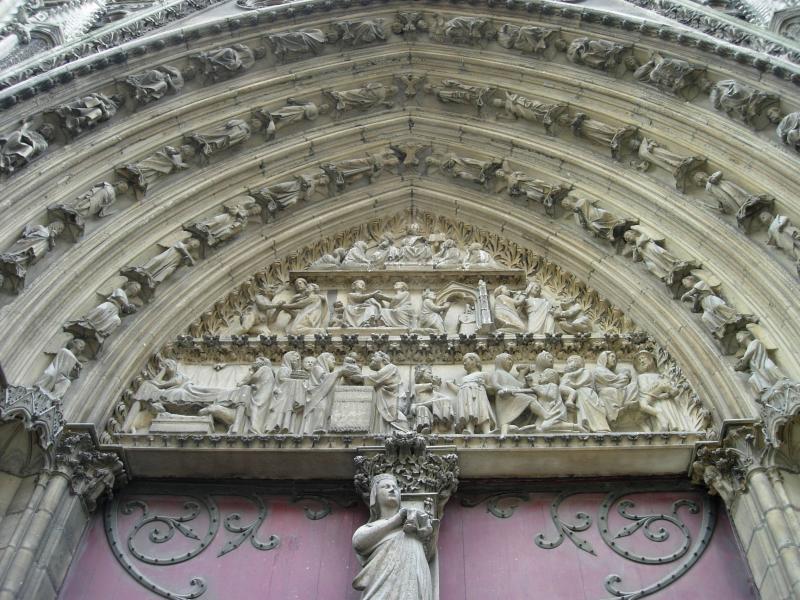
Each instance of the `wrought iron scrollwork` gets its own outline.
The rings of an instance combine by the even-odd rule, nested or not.
[[[462,497],[461,502],[462,506],[474,507],[486,501],[487,511],[497,518],[510,518],[514,513],[520,503],[530,500],[529,494],[502,493],[489,496],[481,496],[476,498]]]
[[[558,495],[550,505],[550,516],[558,532],[555,540],[550,541],[546,540],[544,534],[538,534],[534,540],[535,544],[541,548],[546,549],[552,549],[560,546],[567,536],[579,549],[596,556],[596,552],[590,542],[577,535],[577,533],[588,530],[592,524],[592,519],[590,515],[584,512],[579,512],[575,514],[576,522],[571,524],[562,520],[559,514],[559,509],[562,502],[567,498],[577,494],[569,491]]]
[[[348,508],[356,504],[356,499],[350,499],[344,500],[336,497],[332,498],[314,494],[301,494],[293,496],[291,500],[292,504],[301,504],[305,516],[310,520],[319,520],[324,518],[333,512],[333,502],[343,508]],[[312,508],[313,503],[319,504],[319,509]]]
[[[254,548],[265,551],[277,548],[280,542],[278,536],[270,535],[265,542],[258,539],[257,534],[267,515],[267,507],[262,498],[254,494],[246,497],[258,508],[256,518],[249,525],[241,525],[242,514],[232,513],[221,520],[218,506],[211,495],[192,496],[183,504],[184,514],[174,515],[154,513],[143,499],[135,499],[122,502],[118,497],[107,503],[104,515],[106,535],[114,555],[126,571],[143,586],[158,595],[171,600],[190,600],[201,597],[207,590],[207,584],[201,576],[193,577],[189,583],[190,590],[183,592],[174,592],[152,581],[139,570],[129,556],[144,564],[158,566],[170,566],[191,560],[207,549],[216,536],[221,522],[225,530],[237,535],[225,543],[219,553],[220,557],[233,551],[249,539]],[[191,550],[165,557],[147,555],[137,547],[137,536],[144,531],[153,544],[165,544],[174,538],[177,532],[184,538],[197,542]],[[143,512],[126,537],[126,546],[130,556],[123,551],[117,514],[130,515],[138,510]],[[201,515],[208,518],[201,536],[196,529],[198,523],[202,522]]]

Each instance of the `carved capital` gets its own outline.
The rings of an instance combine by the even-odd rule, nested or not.
[[[96,509],[99,500],[104,497],[111,498],[115,486],[119,487],[127,482],[127,476],[124,465],[118,455],[114,452],[100,451],[94,438],[87,432],[70,432],[63,436],[56,450],[56,471],[68,478],[71,492],[80,497],[89,513]]]
[[[368,504],[373,476],[386,473],[394,475],[404,496],[435,497],[439,516],[450,496],[457,490],[459,473],[458,457],[451,447],[428,447],[424,437],[414,433],[397,433],[386,438],[384,448],[372,447],[359,449],[363,453],[355,458],[356,472],[354,479],[354,484],[357,491]]]
[[[780,447],[784,440],[784,431],[787,424],[800,414],[800,384],[787,378],[782,378],[763,392],[757,400],[760,405],[760,414],[763,421],[763,433],[767,443],[776,448]]]
[[[10,385],[2,391],[0,399],[0,423],[5,423],[16,419],[22,423],[26,431],[36,433],[36,443],[43,453],[45,458],[43,467],[47,468],[53,464],[54,450],[63,429],[64,423],[60,402],[55,398],[43,392],[39,388],[31,387]]]

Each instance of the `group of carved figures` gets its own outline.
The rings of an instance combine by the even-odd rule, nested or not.
[[[285,352],[280,366],[274,370],[269,359],[258,357],[247,376],[230,389],[196,385],[178,369],[177,361],[166,359],[159,375],[140,384],[121,430],[129,434],[146,432],[156,418],[209,417],[231,434],[280,434],[313,435],[328,432],[337,390],[342,385],[372,388],[370,433],[384,433],[413,430],[421,433],[492,434],[506,435],[510,433],[643,431],[648,432],[689,431],[698,428],[678,400],[679,390],[658,372],[654,355],[648,351],[639,351],[634,360],[635,373],[618,367],[615,352],[600,352],[595,369],[586,367],[582,356],[569,356],[563,371],[555,370],[553,356],[548,352],[539,353],[534,365],[515,365],[511,354],[497,354],[493,372],[484,371],[478,354],[468,353],[463,356],[464,376],[442,382],[430,365],[416,365],[412,383],[406,384],[388,355],[380,351],[371,354],[366,375],[357,361],[357,355],[348,355],[339,367],[332,353],[303,357],[295,350]],[[349,430],[339,422],[337,432]]]

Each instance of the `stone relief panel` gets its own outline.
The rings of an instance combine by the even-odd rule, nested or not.
[[[463,224],[426,214],[407,216],[402,214],[358,227],[326,243],[332,250],[318,244],[268,268],[205,314],[176,343],[162,349],[124,396],[107,434],[291,435],[384,434],[413,431],[446,435],[506,435],[520,433],[703,432],[710,418],[672,361],[622,315],[568,275],[512,243]],[[177,243],[149,261],[174,270],[186,259]]]

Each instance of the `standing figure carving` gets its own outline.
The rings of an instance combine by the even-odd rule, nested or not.
[[[250,127],[247,122],[241,119],[232,119],[211,133],[193,133],[185,136],[185,141],[195,146],[196,150],[205,158],[248,140],[251,133]]]
[[[591,119],[584,113],[577,113],[570,126],[575,136],[587,139],[593,143],[609,148],[613,159],[618,161],[627,145],[634,150],[638,147],[639,142],[636,136],[638,128],[631,125],[626,125],[619,127],[612,126],[596,119]]]
[[[27,268],[37,262],[55,246],[55,241],[64,230],[64,224],[58,220],[46,226],[42,225],[26,225],[22,231],[20,237],[5,251],[0,254],[0,284],[5,280],[9,285],[12,292],[17,293],[24,288],[27,274]]]
[[[652,352],[643,350],[637,353],[634,362],[634,366],[637,372],[638,402],[641,412],[653,418],[655,425],[652,430],[659,431],[682,430],[678,422],[680,417],[673,400],[678,391],[658,372],[656,359]]]
[[[78,320],[66,322],[64,330],[85,341],[92,355],[96,356],[105,338],[111,335],[121,324],[121,314],[130,314],[136,311],[136,307],[130,303],[125,289],[117,288],[100,304]],[[139,289],[138,284],[130,283],[125,286],[128,291],[138,293]]]
[[[795,262],[798,275],[800,275],[800,230],[792,224],[788,216],[782,215],[772,215],[768,213],[762,213],[761,217],[765,222],[769,221],[767,236],[767,244],[777,247],[787,253]]]
[[[453,406],[454,398],[441,391],[442,382],[440,378],[434,374],[430,365],[416,365],[414,371],[413,400],[411,406],[411,412],[414,417],[416,431],[422,433],[447,433],[453,430],[454,413]]]
[[[397,431],[408,431],[407,419],[401,408],[402,393],[402,381],[397,367],[391,361],[390,357],[381,350],[372,354],[368,366],[375,374],[361,376],[365,384],[374,387],[374,403],[373,420],[370,431],[376,433],[391,433]]]
[[[527,319],[527,333],[538,335],[554,334],[555,324],[554,312],[552,303],[547,299],[542,296],[542,285],[535,281],[530,281],[524,293],[524,312]]]
[[[402,507],[400,488],[394,475],[383,473],[372,478],[369,502],[370,517],[368,522],[357,529],[353,536],[353,546],[361,563],[361,569],[353,582],[353,587],[362,592],[361,600],[433,600],[433,586],[429,562],[435,554],[434,523],[427,512]]]
[[[141,267],[125,267],[119,273],[130,280],[138,282],[141,286],[143,300],[148,301],[153,296],[156,287],[168,278],[179,268],[183,265],[192,266],[196,263],[193,254],[200,249],[200,240],[192,239],[185,242],[178,241],[151,259]]]
[[[258,215],[262,208],[251,199],[243,203],[237,203],[233,205],[223,205],[223,213],[187,225],[183,228],[212,248],[239,235],[247,225],[250,216]]]
[[[600,401],[605,407],[608,423],[614,423],[617,419],[621,412],[632,407],[638,408],[638,390],[636,381],[629,370],[617,370],[617,355],[611,351],[603,351],[598,356],[596,366],[594,370],[594,385]]]
[[[321,434],[327,432],[334,392],[334,387],[344,374],[343,369],[335,367],[335,356],[328,352],[323,352],[314,361],[310,369],[307,385],[307,395],[303,417],[302,428],[302,434],[307,435]]]
[[[564,374],[561,379],[561,384],[576,391],[574,402],[577,409],[577,424],[592,433],[604,433],[610,431],[606,410],[602,400],[595,391],[592,371],[585,367],[584,359],[578,355],[572,355],[567,358]]]
[[[125,193],[128,189],[127,182],[119,181],[113,185],[105,181],[94,185],[90,190],[82,194],[70,203],[59,203],[48,206],[48,215],[64,222],[65,226],[73,241],[77,241],[85,233],[85,217],[92,216],[102,218],[114,213],[109,209],[116,201],[117,193]]]
[[[634,228],[625,232],[623,238],[627,244],[622,254],[631,256],[634,262],[643,262],[647,269],[667,285],[667,286],[676,298],[682,286],[681,279],[693,269],[698,268],[698,264],[690,260],[682,260],[672,254],[662,247],[661,243],[643,231]]]
[[[416,325],[417,316],[417,312],[414,306],[408,286],[405,282],[396,282],[393,287],[394,291],[394,295],[379,294],[378,298],[383,301],[386,305],[381,311],[381,319],[385,326],[411,329]]]
[[[235,44],[230,47],[200,53],[191,57],[200,62],[203,74],[206,78],[214,81],[237,74],[246,70],[253,66],[255,62],[255,53],[248,47],[242,44]]]
[[[654,141],[643,138],[639,147],[639,156],[643,161],[640,166],[644,171],[652,164],[671,173],[675,181],[675,186],[679,191],[684,192],[692,174],[706,163],[707,159],[702,156],[682,156],[667,150]]]
[[[445,333],[445,328],[444,317],[451,305],[449,302],[436,303],[437,293],[430,289],[425,289],[422,294],[422,304],[418,328],[432,330],[439,335]]]
[[[495,403],[497,422],[501,436],[508,435],[513,422],[520,418],[528,411],[537,418],[539,430],[547,430],[551,416],[535,395],[531,395],[529,389],[511,372],[514,367],[512,356],[507,353],[501,353],[495,357],[495,368],[490,379],[490,385],[495,391]],[[514,426],[515,431],[519,428]]]
[[[770,357],[766,346],[747,330],[737,333],[737,340],[741,346],[745,348],[744,354],[739,358],[734,367],[737,371],[746,371],[750,373],[748,382],[755,397],[760,398],[780,380],[785,376]]]
[[[297,175],[293,179],[262,188],[256,191],[249,191],[252,197],[261,204],[264,210],[270,215],[274,217],[277,212],[292,206],[298,202],[308,200],[317,192],[326,193],[330,180],[329,176],[321,170],[316,172]]]
[[[276,380],[271,361],[264,357],[257,357],[248,374],[237,386],[249,386],[251,390],[250,395],[251,399],[247,411],[248,433],[260,435],[268,432],[267,424],[275,390]]]
[[[724,177],[722,171],[717,171],[709,175],[702,171],[696,171],[692,177],[695,184],[703,188],[716,202],[714,208],[725,214],[731,214],[736,215],[738,227],[748,232],[762,211],[771,209],[774,202],[772,198],[764,194],[757,195],[749,192],[740,186]]]
[[[56,107],[52,111],[60,120],[63,128],[73,137],[95,127],[100,123],[111,119],[116,113],[119,106],[123,104],[123,99],[113,96],[109,97],[101,93],[92,93],[84,97]]]
[[[781,119],[780,98],[775,94],[756,89],[735,80],[722,80],[714,84],[710,91],[710,98],[712,106],[719,111],[724,111],[728,116],[740,118],[745,124],[756,129],[762,129],[770,123],[777,124]]]
[[[690,289],[682,295],[681,301],[691,302],[693,312],[702,312],[701,320],[705,326],[720,343],[725,354],[732,354],[738,349],[738,344],[735,339],[736,332],[743,330],[747,323],[752,323],[758,320],[751,315],[740,314],[721,297],[715,291],[706,281],[691,276],[684,279],[685,283]]]
[[[296,351],[288,351],[283,356],[281,365],[275,373],[275,391],[265,421],[264,429],[266,433],[300,433],[302,420],[302,412],[306,402],[306,383],[309,374],[302,370],[301,355]]]
[[[458,390],[454,408],[455,416],[455,432],[471,434],[477,432],[488,435],[496,426],[495,416],[487,395],[487,388],[489,384],[489,376],[482,371],[482,364],[478,355],[470,352],[465,354],[463,358],[463,364],[466,374],[458,384],[450,383],[451,388]]]
[[[608,211],[597,206],[596,201],[572,196],[567,196],[562,202],[562,207],[573,212],[576,223],[596,237],[602,238],[612,243],[617,242],[631,226],[638,223],[637,219],[620,218]]]
[[[261,123],[261,127],[267,140],[271,140],[275,137],[276,131],[288,125],[300,122],[304,120],[313,121],[330,110],[330,106],[325,103],[318,105],[313,102],[297,100],[293,98],[288,98],[286,106],[273,111],[269,111],[265,109],[258,109],[253,111],[253,116]]]
[[[497,330],[501,331],[516,332],[525,332],[527,329],[527,325],[523,320],[520,313],[521,308],[525,305],[526,299],[523,294],[511,290],[505,285],[500,285],[494,291],[494,320]]]
[[[355,109],[362,110],[368,110],[375,107],[385,107],[390,108],[395,105],[393,99],[399,89],[395,86],[386,86],[380,83],[374,82],[370,82],[360,88],[340,91],[329,91],[325,92],[334,100],[336,110],[342,112]]]

